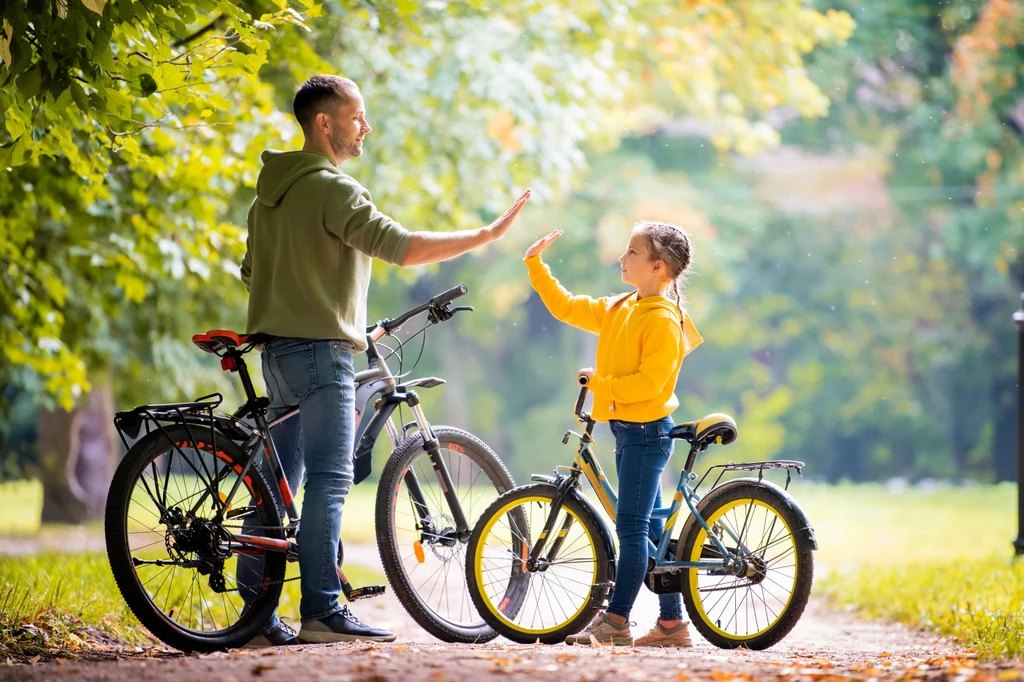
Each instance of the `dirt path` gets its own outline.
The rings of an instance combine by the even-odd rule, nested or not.
[[[209,680],[227,682],[257,678],[261,680],[345,682],[416,679],[438,682],[506,678],[536,681],[578,681],[660,679],[674,682],[692,679],[720,681],[734,679],[802,680],[936,678],[967,681],[977,674],[989,679],[1016,680],[1015,672],[975,668],[974,661],[946,642],[899,626],[863,622],[849,615],[830,612],[815,600],[798,626],[785,641],[767,652],[721,651],[700,640],[690,650],[647,650],[620,647],[520,646],[498,641],[483,645],[448,645],[427,641],[406,640],[386,645],[307,645],[280,650],[238,651],[201,656],[173,656],[157,659],[54,663],[0,668],[0,681],[89,680],[118,682]],[[381,616],[375,623],[392,617],[387,606],[373,611],[362,610],[366,618]]]
[[[421,630],[406,614],[393,595],[354,604],[354,610],[363,620],[394,630],[400,637],[395,644],[306,645],[279,650],[244,650],[200,656],[155,652],[99,662],[74,661],[0,667],[0,681],[89,680],[119,682],[210,680],[221,682],[252,679],[298,682],[348,682],[408,679],[438,681],[507,678],[537,681],[578,681],[660,679],[669,681],[751,679],[818,681],[832,679],[886,680],[928,678],[957,682],[1018,679],[1018,671],[1009,666],[977,666],[972,658],[947,641],[897,625],[866,622],[847,614],[830,611],[820,599],[814,599],[798,626],[782,643],[767,652],[721,651],[695,636],[695,647],[688,650],[648,650],[621,647],[521,646],[501,640],[481,645],[449,645],[438,642]],[[644,589],[633,615],[637,636],[648,630],[657,614],[657,599]],[[346,561],[380,570],[375,547],[346,547]]]

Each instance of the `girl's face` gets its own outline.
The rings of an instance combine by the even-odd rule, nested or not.
[[[644,290],[668,281],[666,265],[662,260],[652,260],[650,244],[646,238],[634,233],[631,237],[623,255],[619,257],[622,281],[639,289]]]

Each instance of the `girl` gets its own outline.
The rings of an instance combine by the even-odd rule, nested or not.
[[[587,376],[594,399],[591,416],[597,421],[608,421],[616,442],[615,461],[619,484],[616,527],[620,550],[614,589],[606,611],[600,612],[584,631],[567,639],[567,643],[590,643],[592,637],[602,644],[635,645],[627,619],[645,577],[648,560],[647,537],[658,540],[664,526],[660,519],[651,522],[652,509],[662,506],[660,478],[674,447],[668,433],[674,424],[670,416],[679,404],[673,390],[684,357],[703,341],[682,307],[679,283],[691,262],[691,239],[683,229],[669,224],[643,221],[634,226],[625,253],[619,258],[622,280],[637,290],[618,296],[595,299],[570,294],[551,274],[539,255],[563,233],[558,229],[533,244],[524,255],[531,282],[553,317],[598,336],[596,368],[580,369],[579,376]],[[692,646],[686,623],[682,619],[680,594],[659,594],[660,618],[651,632],[635,641],[636,646]]]

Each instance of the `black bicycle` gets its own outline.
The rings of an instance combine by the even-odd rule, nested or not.
[[[269,338],[216,330],[192,337],[201,350],[219,355],[223,370],[238,373],[248,400],[231,415],[217,411],[223,396],[215,394],[185,403],[146,405],[116,414],[115,423],[128,451],[113,477],[105,513],[105,536],[109,561],[120,592],[135,615],[157,638],[180,650],[205,652],[242,645],[256,634],[278,603],[288,562],[297,560],[299,515],[270,432],[273,426],[298,414],[298,409],[267,423],[268,398],[256,396],[243,356]],[[445,381],[432,377],[405,381],[391,372],[386,360],[396,355],[401,363],[403,345],[432,327],[471,307],[451,307],[452,301],[468,291],[462,284],[393,319],[383,320],[367,329],[367,369],[356,374],[357,432],[355,442],[355,484],[370,474],[370,454],[383,429],[393,448],[379,479],[375,508],[377,544],[388,580],[410,615],[431,634],[447,642],[484,642],[496,634],[479,616],[469,597],[463,568],[468,540],[478,515],[515,484],[504,465],[484,442],[459,428],[429,424],[415,390],[436,387]],[[414,317],[427,313],[423,329],[391,349],[380,341]],[[339,548],[339,575],[348,601],[383,593],[383,585],[353,589],[340,567],[343,548]],[[236,574],[240,561],[255,562],[259,579],[239,585]],[[394,417],[409,407],[413,419],[396,427]]]

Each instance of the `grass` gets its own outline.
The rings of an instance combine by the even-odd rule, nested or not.
[[[1016,534],[1016,485],[1007,485],[891,491],[880,485],[836,486],[814,486],[797,484],[793,489],[815,528],[820,549],[816,556],[818,581],[816,591],[831,598],[835,603],[868,616],[897,621],[956,637],[964,647],[974,649],[982,660],[1023,658],[1024,650],[1024,564],[1012,562],[1012,540]]]
[[[105,554],[96,552],[71,554],[49,553],[24,557],[0,556],[0,657],[29,658],[38,655],[46,657],[63,656],[102,651],[115,646],[134,646],[155,643],[126,606],[116,586]],[[295,580],[285,583],[278,613],[295,623],[299,621],[299,583]],[[382,583],[384,577],[358,567],[346,567],[347,577],[357,586]],[[288,564],[288,577],[295,577],[298,572],[296,564]]]

